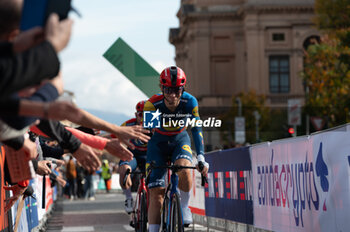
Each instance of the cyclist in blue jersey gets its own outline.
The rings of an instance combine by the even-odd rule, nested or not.
[[[129,168],[133,172],[138,166],[141,171],[145,171],[146,158],[147,148],[147,143],[142,142],[139,140],[134,140],[134,139],[130,141],[135,147],[135,149],[130,151],[133,153],[134,157],[131,161],[126,161],[120,160],[119,164],[120,184],[126,197],[125,204],[125,210],[127,213],[131,213],[133,209],[133,200],[131,192],[132,181],[130,175],[129,175],[125,184],[123,183],[126,172]],[[142,117],[145,101],[141,101],[137,103],[136,108],[135,118],[128,120],[121,125],[123,126],[129,126],[140,125],[142,122]]]
[[[188,120],[199,121],[198,103],[196,98],[184,90],[186,82],[186,76],[183,70],[175,66],[171,66],[163,70],[160,76],[160,85],[162,93],[151,97],[145,104],[144,111],[158,111],[162,113],[161,118],[161,124],[160,128],[154,128],[154,133],[148,144],[147,157],[147,164],[154,162],[156,166],[166,165],[166,162],[169,160],[178,165],[192,166],[192,154],[190,138],[186,130],[186,126],[178,122],[185,122]],[[150,200],[148,213],[149,225],[149,232],[158,232],[160,225],[160,211],[163,200],[165,182],[164,178],[166,173],[166,169],[154,169],[151,174],[149,180]],[[183,169],[178,173],[179,177],[179,186],[181,198],[180,202],[183,214],[183,221],[186,226],[192,223],[192,217],[191,212],[188,206],[190,195],[189,191],[192,187],[192,181],[189,169]],[[205,161],[204,156],[204,145],[202,131],[201,127],[193,126],[191,130],[196,150],[198,161],[204,163],[204,168],[201,172],[206,176],[209,166]]]

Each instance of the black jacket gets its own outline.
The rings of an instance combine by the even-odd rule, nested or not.
[[[0,99],[5,97],[26,87],[38,84],[44,79],[52,78],[58,75],[60,64],[55,50],[49,42],[45,41],[39,45],[21,53],[15,54],[12,53],[12,44],[5,42],[0,43]]]

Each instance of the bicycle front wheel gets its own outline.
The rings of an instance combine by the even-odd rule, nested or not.
[[[169,229],[170,227],[170,232],[182,232],[184,231],[182,219],[182,214],[181,210],[179,194],[177,193],[175,193],[172,197],[171,202],[172,200],[171,207],[171,213],[170,222]]]
[[[147,202],[146,195],[145,191],[142,191],[141,196],[140,214],[139,229],[140,232],[147,232],[147,220],[148,222],[147,215]]]
[[[161,222],[161,232],[167,232],[167,226],[168,210],[169,198],[167,197],[165,197],[164,200],[162,207]]]

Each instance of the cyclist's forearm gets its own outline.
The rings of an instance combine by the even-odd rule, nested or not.
[[[201,127],[194,127],[191,129],[193,138],[194,141],[197,154],[204,154],[204,143],[202,131]]]

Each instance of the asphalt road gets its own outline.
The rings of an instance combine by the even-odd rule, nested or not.
[[[93,231],[106,232],[119,232],[134,231],[132,227],[129,226],[130,217],[124,212],[124,196],[120,193],[111,193],[107,194],[96,194],[96,201],[76,200],[71,201],[66,199],[56,201],[53,213],[49,218],[46,231],[51,232],[89,232]],[[192,226],[185,231],[207,231],[205,228],[201,228],[196,225],[196,229],[194,230]]]
[[[120,232],[133,231],[133,229],[129,225],[129,217],[124,210],[124,197],[122,194],[114,193],[108,194],[96,194],[96,201],[75,200],[71,201],[66,199],[57,201],[56,203],[54,212],[48,221],[48,226],[46,231],[55,232],[67,231],[73,232],[82,231],[86,232],[91,231],[99,231],[103,232],[116,231]]]

